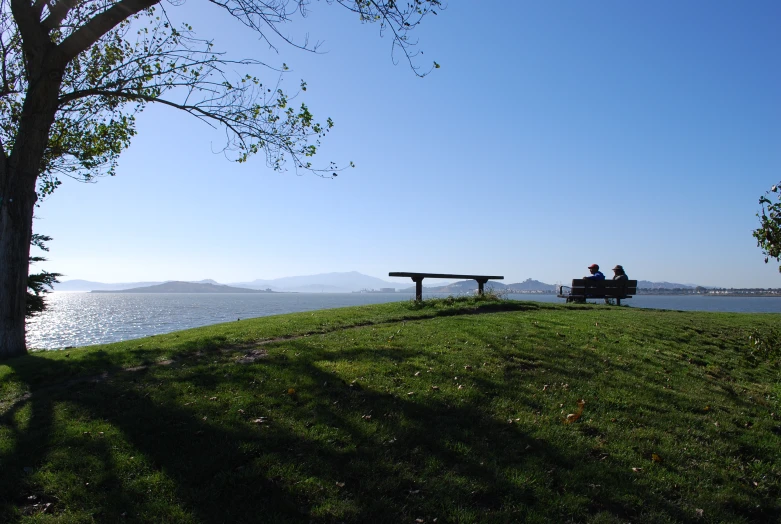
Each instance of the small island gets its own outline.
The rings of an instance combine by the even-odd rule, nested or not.
[[[205,283],[196,283],[180,281],[172,281],[156,285],[119,290],[92,290],[91,293],[275,293],[271,289],[259,290],[235,287],[225,285]]]

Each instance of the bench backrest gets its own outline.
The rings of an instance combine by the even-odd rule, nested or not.
[[[571,294],[578,295],[594,294],[616,296],[627,296],[637,294],[637,280],[609,280],[599,281],[588,279],[572,279]]]

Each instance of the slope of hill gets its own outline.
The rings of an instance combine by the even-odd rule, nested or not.
[[[281,291],[315,292],[352,292],[367,289],[391,288],[398,289],[408,287],[408,282],[392,282],[362,274],[356,271],[349,272],[339,272],[302,276],[285,277],[271,280],[259,279],[249,282],[232,283],[229,285],[254,289],[263,289],[268,288]]]
[[[227,284],[232,288],[310,293],[343,293],[390,288],[400,291],[415,290],[408,278],[400,278],[390,281],[362,274],[356,271],[332,273],[287,277],[275,279],[259,279],[249,282],[239,282]],[[118,291],[160,285],[164,282],[105,283],[83,280],[68,280],[55,284],[54,291]],[[522,282],[506,284],[500,281],[491,281],[486,285],[498,290],[506,290],[512,292],[555,292],[555,286],[529,278]],[[425,279],[425,292],[454,293],[467,293],[477,289],[477,283],[472,280],[457,282],[451,282],[434,279]],[[642,289],[660,289],[693,288],[695,285],[641,280],[637,286]],[[219,285],[215,280],[206,279],[191,283]]]
[[[781,521],[780,416],[777,344],[777,315],[675,312],[619,307],[484,301],[467,298],[412,304],[408,301],[256,318],[107,345],[32,353],[0,364],[0,522],[435,522],[768,523]],[[745,333],[755,333],[763,345],[750,344]]]
[[[121,283],[104,283],[78,279],[68,280],[55,283],[53,287],[54,291],[62,292],[63,291],[69,292],[80,291],[107,290],[121,290],[133,288],[150,286],[159,284],[162,282],[143,282]]]
[[[687,289],[692,288],[697,286],[676,283],[664,282],[653,282],[645,280],[639,280],[637,288],[650,289]]]
[[[150,286],[119,290],[93,290],[92,293],[266,293],[272,291],[261,290],[257,290],[205,283],[197,283],[177,281],[174,281]]]

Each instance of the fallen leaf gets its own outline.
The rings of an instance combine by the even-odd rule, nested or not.
[[[642,468],[636,467],[632,467],[634,468],[631,468],[633,472],[639,473],[640,472],[644,469]]]
[[[294,388],[290,388],[287,390],[287,394],[291,396],[296,394],[296,390]]]
[[[465,370],[469,370],[468,371],[473,369],[471,365],[465,365],[464,368]]]
[[[656,453],[652,453],[652,460],[655,462],[660,463],[662,462],[662,458],[657,454]]]
[[[336,486],[342,488],[346,485],[345,484],[344,482],[336,482]]]
[[[441,389],[437,386],[436,385],[432,385],[431,388],[433,390],[438,390]]]
[[[408,392],[407,395],[410,396],[414,395],[414,392]]]
[[[420,371],[416,372],[415,371],[414,376],[416,376],[416,377],[420,375]]]

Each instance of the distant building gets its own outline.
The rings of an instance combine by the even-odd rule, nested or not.
[[[395,292],[395,288],[380,288],[380,290],[379,291],[383,293],[393,293]]]

